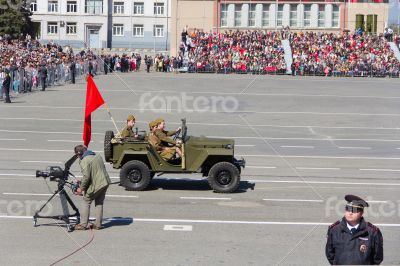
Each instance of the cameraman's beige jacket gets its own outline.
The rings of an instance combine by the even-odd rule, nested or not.
[[[87,155],[79,162],[83,176],[81,183],[81,188],[85,193],[85,197],[90,198],[97,192],[106,187],[108,187],[111,182],[110,178],[106,170],[102,157],[99,155]]]

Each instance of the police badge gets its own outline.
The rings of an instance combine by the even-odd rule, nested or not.
[[[365,253],[367,249],[367,246],[364,244],[363,243],[360,247],[360,251],[363,253]]]

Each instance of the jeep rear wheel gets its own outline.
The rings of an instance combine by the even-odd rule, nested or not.
[[[236,166],[231,163],[227,162],[221,162],[216,164],[210,169],[208,177],[208,182],[211,187],[215,192],[222,193],[230,193],[236,191],[240,183],[240,174]]]
[[[120,173],[120,179],[122,186],[129,190],[138,191],[146,189],[149,184],[151,180],[150,171],[147,165],[140,161],[134,160],[126,163],[122,166]]]
[[[113,157],[113,149],[111,141],[114,137],[114,135],[113,131],[106,131],[104,141],[104,153],[105,161],[110,163]]]

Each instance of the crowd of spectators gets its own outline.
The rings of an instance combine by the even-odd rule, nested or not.
[[[382,35],[353,34],[345,32],[340,34],[325,33],[301,32],[299,33],[291,33],[289,36],[292,50],[293,62],[291,68],[293,75],[309,75],[342,76],[375,76],[380,77],[389,76],[398,77],[400,65],[389,45],[387,39]]]
[[[252,31],[230,31],[222,33],[214,33],[195,30],[190,33],[185,29],[182,35],[182,41],[180,45],[180,57],[186,58],[189,72],[195,72],[242,73],[250,72],[255,73],[267,73],[271,72],[276,73],[285,73],[286,67],[286,63],[284,59],[284,50],[281,43],[281,34],[274,32],[267,32],[258,30]]]

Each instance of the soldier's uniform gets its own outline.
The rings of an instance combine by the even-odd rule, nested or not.
[[[379,265],[383,260],[383,238],[379,228],[361,218],[357,229],[355,228],[349,229],[345,216],[341,220],[336,222],[329,227],[327,235],[326,252],[326,257],[331,265]],[[363,210],[364,206],[368,208],[368,203],[356,196],[350,195],[346,196],[347,203],[346,208],[357,208]]]
[[[168,161],[172,159],[176,153],[176,151],[174,147],[166,147],[162,145],[162,140],[157,136],[161,136],[166,143],[170,143],[169,140],[173,142],[175,142],[170,138],[168,136],[168,132],[157,129],[153,132],[151,132],[148,138],[149,143],[154,147],[163,159]],[[149,124],[150,129],[154,128],[153,127],[158,125],[160,121],[156,120],[149,123]],[[169,131],[172,132],[174,131]]]
[[[133,128],[127,125],[121,132],[120,135],[121,138],[134,137],[135,137],[135,133],[133,132]],[[129,115],[128,114],[127,121],[133,121],[131,120],[135,121],[135,117],[133,115]]]

